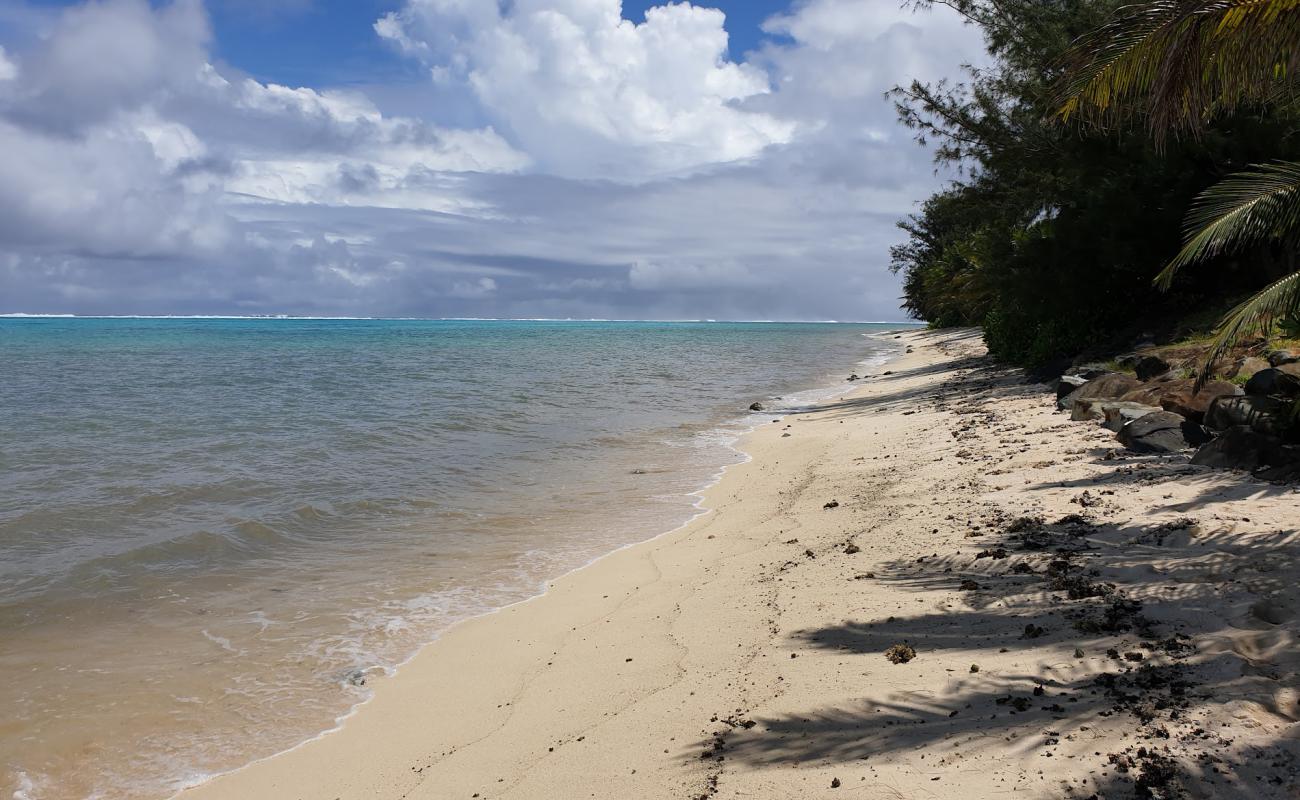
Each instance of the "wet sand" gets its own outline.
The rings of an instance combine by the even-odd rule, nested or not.
[[[1293,489],[1189,466],[1184,456],[1134,456],[1120,452],[1110,432],[1056,413],[1052,395],[985,361],[977,334],[959,331],[904,335],[915,350],[821,409],[763,426],[740,444],[753,460],[731,468],[705,495],[706,514],[680,530],[614,553],[553,583],[544,596],[456,626],[399,671],[335,733],[180,794],[181,800],[323,798],[455,798],[962,797],[1294,797],[1297,720],[1300,496]]]

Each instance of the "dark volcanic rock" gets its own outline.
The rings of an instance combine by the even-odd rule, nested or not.
[[[1109,373],[1090,380],[1074,392],[1063,398],[1058,402],[1058,406],[1064,409],[1071,409],[1075,400],[1116,400],[1139,386],[1138,381],[1131,376],[1121,373]]]
[[[1171,368],[1170,364],[1157,356],[1147,355],[1138,359],[1134,365],[1134,370],[1139,381],[1149,381],[1167,373]]]
[[[1290,404],[1273,397],[1244,395],[1246,396],[1219,397],[1211,404],[1205,416],[1205,425],[1214,430],[1225,430],[1239,426],[1247,426],[1257,432],[1265,434],[1280,434],[1285,426],[1284,414]]]
[[[1300,478],[1300,447],[1284,444],[1282,439],[1255,431],[1245,426],[1237,426],[1226,431],[1213,441],[1200,448],[1193,458],[1191,463],[1215,468],[1247,470],[1264,479],[1279,481],[1294,481]]]
[[[1059,401],[1071,394],[1088,382],[1088,379],[1077,376],[1069,375],[1062,375],[1058,380],[1056,387],[1056,396]]]
[[[1065,374],[1084,378],[1086,380],[1091,380],[1112,373],[1104,365],[1093,363],[1086,363],[1072,366],[1064,371]]]
[[[1149,382],[1125,394],[1121,399],[1128,402],[1157,406],[1197,422],[1201,422],[1213,401],[1220,396],[1236,396],[1242,394],[1242,390],[1234,384],[1222,381],[1211,381],[1198,392],[1194,392],[1195,382],[1192,378],[1174,380]]]
[[[1149,453],[1176,452],[1195,447],[1208,441],[1209,435],[1201,426],[1188,420],[1180,415],[1165,410],[1146,415],[1126,425],[1117,435],[1118,440],[1132,451]]]
[[[1245,388],[1246,394],[1251,396],[1278,395],[1286,397],[1300,397],[1300,377],[1278,368],[1269,368],[1255,373],[1248,381]]]
[[[1271,366],[1275,367],[1300,362],[1300,355],[1290,350],[1276,350],[1268,354],[1267,360]]]
[[[1127,424],[1148,414],[1160,411],[1160,407],[1122,401],[1105,401],[1101,408],[1104,418],[1103,427],[1113,431],[1118,432]]]
[[[749,407],[750,411],[758,412],[764,410],[764,406],[758,402],[753,402]]]

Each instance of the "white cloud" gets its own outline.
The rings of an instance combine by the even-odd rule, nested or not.
[[[187,85],[201,67],[210,33],[205,13],[199,0],[178,0],[156,11],[144,0],[104,0],[66,9],[40,47],[24,56],[22,81],[10,81],[0,96],[5,102],[7,116],[66,134],[78,133],[87,125],[105,120],[121,111],[139,107],[157,93]]]
[[[896,124],[884,91],[912,77],[935,77],[979,55],[978,40],[947,8],[917,17],[897,10],[894,0],[807,0],[767,25],[780,38],[742,62],[728,61],[722,13],[685,3],[652,9],[640,26],[621,19],[617,0],[518,0],[503,7],[487,0],[416,0],[376,24],[376,31],[428,69],[430,102],[418,115],[393,116],[360,91],[271,85],[211,64],[206,18],[195,0],[152,8],[143,0],[104,0],[43,19],[41,34],[0,41],[0,311],[317,313],[470,316],[830,318],[897,318],[896,284],[883,267],[896,220],[937,185],[927,157]],[[439,105],[469,98],[476,114]],[[96,76],[105,57],[126,61]],[[121,55],[114,36],[139,52]]]
[[[439,81],[464,80],[490,117],[509,130],[513,139],[549,172],[577,177],[644,179],[755,156],[768,146],[790,141],[797,124],[740,108],[737,103],[769,91],[768,76],[760,69],[726,60],[728,38],[722,12],[682,3],[650,8],[641,24],[622,19],[619,0],[518,0],[502,13],[495,4],[470,0],[413,0],[401,11],[388,14],[375,28],[406,52],[427,61]]]

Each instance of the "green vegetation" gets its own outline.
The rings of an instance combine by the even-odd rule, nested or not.
[[[1300,157],[1292,108],[1229,69],[1235,65],[1247,74],[1269,59],[1290,75],[1289,64],[1246,45],[1204,45],[1218,30],[1262,36],[1254,17],[1227,10],[1208,28],[1192,4],[1163,1],[1117,13],[1114,0],[953,0],[949,4],[983,32],[993,65],[969,74],[965,83],[915,84],[894,91],[900,120],[924,143],[935,145],[936,162],[960,176],[900,224],[910,237],[891,251],[893,269],[903,274],[906,309],[935,325],[982,325],[992,353],[1009,361],[1033,366],[1085,352],[1105,353],[1147,336],[1162,338],[1187,331],[1181,321],[1230,308],[1230,299],[1272,286],[1271,295],[1249,301],[1234,312],[1243,322],[1221,344],[1256,326],[1292,317],[1300,289],[1287,240],[1300,226],[1300,208],[1281,200],[1253,203],[1253,214],[1233,210],[1290,177],[1300,197],[1300,174],[1256,164]],[[1183,220],[1191,207],[1189,250],[1175,262],[1183,243]],[[1295,11],[1275,11],[1281,30],[1293,30]],[[1227,175],[1245,172],[1243,176],[1209,190]],[[1159,288],[1152,281],[1164,268],[1168,279]]]

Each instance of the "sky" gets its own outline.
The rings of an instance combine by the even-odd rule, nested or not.
[[[980,37],[944,6],[918,13],[889,0],[718,0],[695,5],[642,0],[93,0],[5,0],[0,15],[0,313],[155,314],[271,314],[369,316],[673,319],[898,320],[900,287],[888,270],[888,247],[902,238],[894,223],[943,183],[928,154],[898,125],[885,91],[902,82],[960,77],[960,67],[983,59]]]

